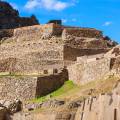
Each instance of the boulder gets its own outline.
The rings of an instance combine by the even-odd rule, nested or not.
[[[22,110],[22,102],[20,100],[8,101],[4,100],[0,100],[0,106],[6,108],[7,110],[10,114],[13,114]]]

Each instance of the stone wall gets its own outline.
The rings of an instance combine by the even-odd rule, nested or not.
[[[108,58],[100,59],[96,60],[96,58],[88,59],[87,60],[83,58],[83,60],[81,57],[81,61],[79,60],[80,61],[76,63],[76,64],[69,67],[68,66],[69,75],[69,79],[73,81],[74,83],[79,84],[84,84],[92,81],[101,79],[103,77],[108,73],[110,72],[110,59]]]
[[[46,44],[42,45],[41,43],[35,42],[31,43],[19,44],[12,44],[1,45],[0,50],[1,50],[0,55],[1,56],[0,59],[0,72],[11,71],[19,73],[21,73],[21,72],[26,74],[29,73],[39,73],[39,71],[44,69],[55,68],[55,67],[59,68],[63,66],[63,46],[61,46],[55,45],[57,46],[45,45]]]
[[[108,50],[106,49],[81,49],[73,48],[69,46],[63,45],[65,46],[46,44],[44,44],[40,42],[29,42],[31,41],[24,43],[17,43],[10,45],[12,44],[4,44],[0,46],[0,51],[1,49],[0,56],[2,56],[0,59],[0,72],[4,72],[11,71],[21,73],[21,72],[26,74],[27,73],[39,73],[39,71],[45,68],[48,69],[52,67],[53,68],[55,68],[57,66],[59,68],[65,66],[63,65],[68,65],[77,60],[77,57],[87,55],[95,55],[100,53],[104,53]]]
[[[60,60],[43,60],[35,59],[37,60],[33,59],[32,60],[24,59],[19,59],[13,58],[9,58],[7,59],[1,60],[0,63],[0,72],[10,72],[10,73],[23,75],[26,74],[24,75],[29,74],[29,75],[32,74],[37,74],[37,75],[42,73],[41,71],[45,70],[44,69],[46,70],[51,68],[56,69],[54,68],[59,68],[57,69],[64,67],[64,62]]]
[[[95,29],[85,28],[65,28],[62,34],[62,37],[64,40],[69,39],[74,39],[76,37],[81,37],[94,38],[101,38],[103,36],[102,32]]]
[[[0,99],[6,99],[10,100],[17,99],[17,98],[22,100],[26,100],[33,99],[37,97],[45,95],[57,89],[67,80],[68,80],[68,74],[66,70],[63,70],[62,72],[54,74],[54,75],[43,76],[39,77],[25,76],[19,76],[11,77],[13,76],[0,77]]]
[[[41,25],[33,25],[35,26],[30,26],[18,28],[14,29],[14,36],[17,37],[28,36],[35,33],[37,34],[39,31],[39,35],[40,34],[42,27]]]
[[[76,120],[119,120],[120,118],[120,113],[119,115],[120,111],[119,104],[120,96],[116,94],[111,95],[113,94],[109,95],[101,95],[98,97],[92,97],[85,100],[84,101],[83,103],[82,101],[81,108],[80,106],[76,114],[75,119]]]
[[[76,38],[71,40],[67,39],[65,42],[65,44],[69,46],[83,49],[102,49],[109,48],[108,45],[108,41],[107,41],[100,39],[99,40],[95,38]]]
[[[36,77],[0,77],[0,99],[5,99],[9,100],[10,98],[10,100],[17,99],[22,99],[20,100],[26,99],[30,99],[35,98],[36,93],[37,79]]]
[[[11,44],[5,44],[0,46],[0,50],[1,50],[0,54],[2,57],[0,59],[5,58],[13,57],[18,58],[24,58],[21,56],[28,55],[38,53],[39,57],[43,60],[44,59],[63,59],[61,58],[63,55],[63,46],[56,45],[46,44],[48,45],[44,44],[43,44],[40,42],[27,42],[25,43],[17,43],[19,44],[15,43],[14,45],[14,42],[11,46]]]
[[[62,72],[62,73],[52,75],[43,77],[39,77],[37,82],[37,86],[36,90],[37,92],[36,93],[36,97],[40,97],[38,96],[49,94],[51,92],[55,91],[56,90],[64,84],[64,82],[68,80],[68,73],[66,69],[65,68]]]
[[[40,25],[36,25],[27,27],[23,27],[15,29],[14,32],[14,37],[18,38],[18,41],[22,40],[21,41],[23,40],[21,39],[26,40],[31,40],[29,41],[33,40],[42,39],[47,39],[52,37],[53,36],[60,36],[62,34],[62,30],[63,30],[61,26],[59,25],[53,24],[55,23],[49,23],[51,24]]]
[[[64,49],[64,60],[70,60],[74,61],[77,60],[77,57],[88,55],[88,56],[93,55],[104,53],[105,53],[110,49],[103,49],[105,48],[101,49],[103,48],[99,49],[100,48],[92,49],[86,49],[74,48],[70,46],[66,46],[65,44]]]

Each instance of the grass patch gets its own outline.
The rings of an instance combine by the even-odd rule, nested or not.
[[[59,99],[59,100],[61,99],[66,101],[73,100],[77,99],[82,100],[85,98],[88,98],[90,96],[97,96],[102,93],[110,93],[113,89],[115,85],[120,79],[119,77],[113,76],[109,76],[107,77],[103,77],[102,79],[94,81],[92,81],[86,84],[78,86],[76,85],[71,81],[66,81],[62,87],[48,95],[38,98],[28,101],[29,102],[42,102],[47,101],[51,99]],[[92,93],[91,91],[92,89]]]
[[[62,87],[55,91],[45,96],[31,100],[31,102],[43,102],[53,98],[56,98],[61,96],[63,96],[61,97],[66,96],[66,94],[73,90],[74,90],[79,87],[73,83],[73,82],[69,80],[70,81],[66,81]]]
[[[38,74],[34,73],[28,74],[17,73],[11,72],[12,73],[8,72],[0,72],[0,77],[36,77],[47,76],[43,74]]]
[[[88,92],[89,94],[91,89],[92,90],[94,91],[89,95],[92,96],[96,96],[102,93],[109,93],[113,91],[111,90],[113,90],[115,85],[119,80],[120,78],[115,76],[108,76],[108,77],[98,80],[90,82],[84,85],[81,85],[80,88],[80,92],[81,92],[83,96],[89,96]]]

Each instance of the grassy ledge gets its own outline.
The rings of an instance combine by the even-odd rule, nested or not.
[[[99,79],[101,80],[92,81],[84,85],[80,85],[80,86],[75,85],[72,81],[66,81],[62,87],[55,91],[50,94],[47,95],[42,97],[31,100],[28,102],[42,102],[52,99],[60,99],[68,101],[68,100],[77,99],[81,99],[86,98],[90,96],[97,96],[102,93],[111,93],[114,88],[115,85],[120,79],[119,77],[113,76],[109,77],[109,75],[107,78]],[[91,91],[92,89],[92,93]]]
[[[45,96],[31,100],[31,102],[43,102],[53,98],[53,99],[59,97],[59,98],[65,96],[71,91],[75,90],[75,89],[79,87],[73,83],[73,82],[69,80],[70,81],[66,81],[62,87],[55,91]]]

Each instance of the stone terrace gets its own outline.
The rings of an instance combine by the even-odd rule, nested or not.
[[[55,68],[55,67],[59,68],[73,64],[77,59],[77,57],[88,55],[88,56],[97,54],[106,53],[110,48],[107,46],[109,42],[105,40],[103,40],[103,36],[101,31],[95,29],[87,28],[80,28],[70,27],[59,25],[52,23],[48,24],[42,25],[36,25],[27,27],[23,27],[15,29],[12,32],[13,36],[7,39],[3,39],[0,46],[0,60],[1,72],[4,71],[9,70],[9,67],[12,63],[8,60],[12,58],[12,62],[16,62],[15,63],[11,70],[14,71],[26,73],[30,72],[31,73],[39,73],[40,70],[46,68],[44,69]],[[5,64],[9,65],[7,67]]]

